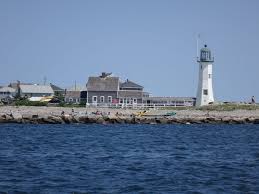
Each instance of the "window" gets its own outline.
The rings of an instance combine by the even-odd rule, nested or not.
[[[137,103],[137,99],[135,98],[133,98],[133,103],[136,104]]]
[[[204,89],[203,92],[204,95],[208,95],[208,90],[206,89]]]
[[[112,103],[112,96],[108,96],[108,103]]]
[[[213,77],[212,76],[212,74],[208,74],[209,78]]]
[[[69,98],[69,102],[73,102],[73,98]]]
[[[123,104],[123,100],[124,99],[120,98],[120,104]]]
[[[103,103],[104,103],[105,99],[105,97],[104,96],[100,96],[100,102]]]
[[[103,103],[104,103],[104,96],[100,96],[100,102]]]
[[[97,103],[97,96],[93,96],[92,98],[92,102],[95,103]]]

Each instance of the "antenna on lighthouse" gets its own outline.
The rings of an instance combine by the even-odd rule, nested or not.
[[[199,45],[200,33],[198,33],[196,39],[196,49],[197,61],[199,61]]]

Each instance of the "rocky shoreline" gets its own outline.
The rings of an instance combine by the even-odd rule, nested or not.
[[[20,118],[15,118],[11,115],[1,115],[0,119],[0,123],[4,123],[37,124],[67,124],[78,123],[89,124],[93,123],[102,124],[205,124],[203,123],[212,124],[259,124],[259,118],[237,118],[233,117],[221,118],[210,117],[202,118],[178,118],[160,117],[162,118],[154,117],[149,118],[147,117],[110,117],[102,116],[98,117],[82,116],[55,116],[51,115],[51,116],[40,117],[37,115],[24,115]]]
[[[242,110],[223,112],[212,112],[192,110],[176,110],[176,115],[172,116],[163,116],[169,110],[152,110],[143,116],[138,116],[135,114],[137,110],[106,109],[95,109],[77,108],[73,109],[69,108],[53,107],[0,107],[0,123],[43,124],[64,124],[81,123],[88,124],[92,123],[103,124],[205,124],[259,124],[259,111],[252,111]],[[97,110],[102,114],[93,114]],[[64,114],[60,114],[62,110]]]

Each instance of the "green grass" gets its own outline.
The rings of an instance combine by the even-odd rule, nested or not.
[[[253,105],[249,104],[221,104],[219,105],[211,105],[199,107],[163,107],[158,109],[161,110],[193,110],[210,111],[226,111],[243,110],[259,110],[259,105],[257,104]]]
[[[197,108],[198,110],[211,111],[226,111],[243,110],[255,110],[259,109],[259,106],[258,105],[244,104],[224,104],[220,105],[210,105]]]

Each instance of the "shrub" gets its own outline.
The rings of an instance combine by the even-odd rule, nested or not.
[[[15,101],[15,105],[18,106],[47,106],[48,103],[46,102],[34,101],[30,101],[26,99],[22,99],[24,100],[19,100]]]

